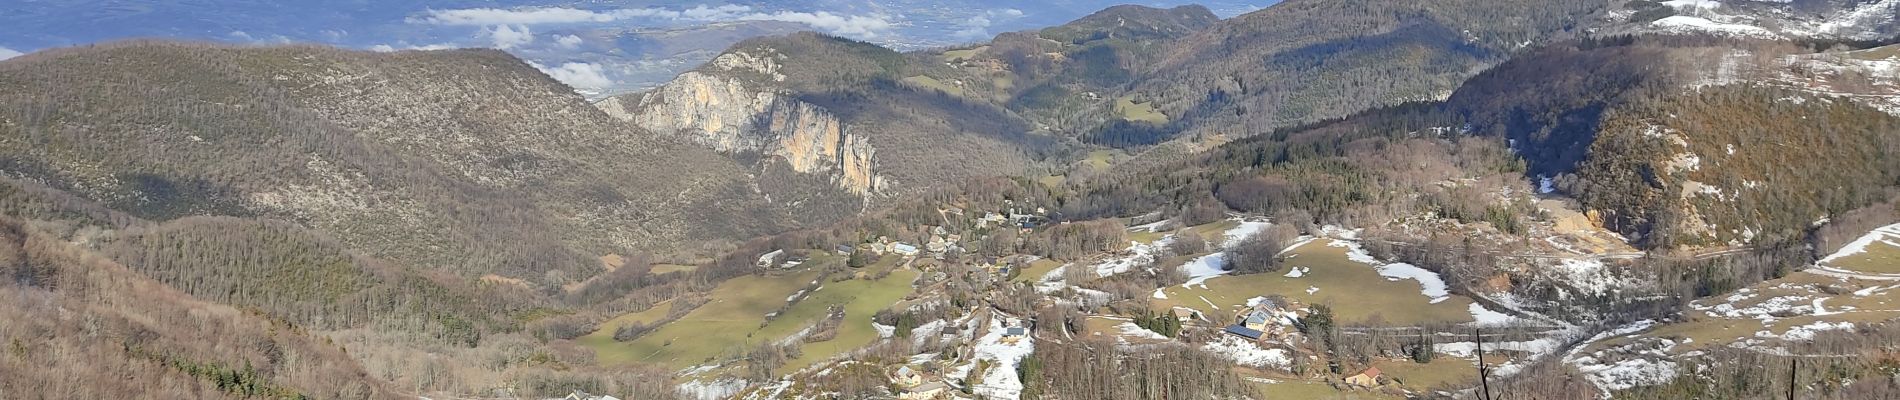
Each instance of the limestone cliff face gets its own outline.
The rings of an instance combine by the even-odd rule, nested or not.
[[[864,138],[849,133],[848,126],[831,113],[821,107],[782,95],[771,88],[769,83],[781,80],[773,54],[757,55],[735,52],[718,57],[703,71],[687,72],[666,85],[640,96],[635,105],[621,98],[613,98],[597,103],[607,113],[655,132],[679,134],[722,152],[731,153],[751,152],[782,159],[798,172],[830,175],[840,188],[862,195],[876,193],[882,181],[874,171],[874,150]]]

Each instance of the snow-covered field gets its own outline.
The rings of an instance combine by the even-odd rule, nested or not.
[[[1748,37],[1773,39],[1781,36],[1765,28],[1752,25],[1716,22],[1705,18],[1692,16],[1678,15],[1660,19],[1651,23],[1656,27],[1666,32],[1683,33],[1709,33]]]
[[[1202,348],[1216,355],[1232,360],[1239,365],[1261,368],[1273,367],[1280,368],[1287,366],[1289,362],[1287,352],[1282,349],[1263,349],[1253,342],[1230,335],[1220,335],[1218,339],[1205,344]]]
[[[995,314],[989,320],[989,325],[985,334],[974,342],[974,360],[990,360],[990,365],[973,388],[973,393],[987,399],[1019,399],[1023,386],[1016,373],[1017,366],[1021,360],[1034,352],[1034,341],[1026,338],[1010,343],[1005,342],[1003,321],[1006,317],[1000,314]],[[972,381],[970,375],[975,366],[974,362],[956,367],[949,373],[950,377]]]

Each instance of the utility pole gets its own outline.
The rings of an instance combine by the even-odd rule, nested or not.
[[[1480,374],[1481,386],[1480,399],[1487,400],[1491,399],[1488,386],[1488,367],[1485,365],[1483,357],[1483,349],[1482,328],[1474,328],[1474,340],[1476,344],[1477,367]]]

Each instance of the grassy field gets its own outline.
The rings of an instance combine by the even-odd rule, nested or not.
[[[978,55],[987,50],[989,46],[974,47],[976,48],[945,51],[942,55],[943,60],[951,62],[973,58]]]
[[[661,274],[675,272],[689,272],[697,269],[698,265],[668,264],[654,264],[652,267],[651,273],[656,274]]]
[[[1110,168],[1119,152],[1115,150],[1097,150],[1089,152],[1084,161],[1085,165],[1099,171],[1104,171]]]
[[[828,341],[802,344],[803,357],[788,361],[782,370],[787,371],[801,369],[839,354],[869,345],[878,339],[878,334],[872,326],[871,318],[877,311],[892,305],[913,292],[910,284],[920,273],[912,268],[892,272],[889,276],[875,281],[858,279],[828,283],[759,331],[760,337],[784,338],[822,319],[832,305],[844,306],[846,318],[836,337]]]
[[[1346,248],[1329,246],[1330,239],[1321,239],[1291,251],[1282,271],[1277,273],[1217,277],[1207,280],[1204,286],[1184,287],[1176,285],[1163,290],[1168,299],[1154,299],[1156,308],[1179,306],[1198,310],[1222,324],[1251,298],[1276,294],[1304,304],[1329,304],[1339,321],[1355,324],[1381,321],[1380,326],[1413,326],[1430,322],[1464,323],[1474,321],[1469,312],[1470,299],[1456,296],[1435,304],[1421,294],[1419,282],[1411,280],[1388,281],[1371,266],[1346,259]],[[1297,266],[1311,269],[1304,276],[1296,278],[1284,277],[1285,271]],[[1309,288],[1319,288],[1316,292],[1308,293]]]
[[[1859,326],[1900,318],[1900,289],[1878,291],[1861,297],[1850,293],[1838,295],[1829,294],[1821,287],[1835,287],[1839,292],[1890,286],[1893,282],[1848,280],[1806,273],[1796,273],[1785,278],[1769,281],[1750,287],[1747,294],[1720,295],[1696,301],[1696,306],[1706,308],[1726,304],[1737,309],[1760,308],[1768,309],[1775,307],[1768,303],[1773,299],[1781,298],[1786,306],[1811,306],[1813,299],[1822,299],[1823,307],[1831,314],[1819,316],[1806,314],[1801,310],[1792,310],[1768,324],[1747,315],[1734,318],[1712,315],[1699,309],[1687,312],[1688,320],[1663,325],[1641,335],[1680,341],[1685,338],[1692,339],[1691,343],[1679,343],[1672,351],[1679,353],[1729,344],[1750,339],[1760,339],[1756,333],[1763,331],[1775,336],[1783,335],[1794,328],[1819,322],[1851,322]],[[1629,343],[1629,336],[1594,343],[1588,350],[1594,351]]]
[[[671,301],[655,304],[655,305],[644,311],[622,315],[601,324],[597,331],[577,339],[576,342],[597,352],[612,351],[619,344],[612,339],[614,331],[620,327],[634,322],[647,323],[660,320],[665,317],[672,305]]]
[[[1852,52],[1849,53],[1855,58],[1872,61],[1877,60],[1884,60],[1896,57],[1900,57],[1900,45],[1890,45],[1881,47]]]
[[[1082,335],[1109,338],[1118,338],[1127,344],[1138,345],[1165,343],[1169,341],[1149,336],[1143,332],[1137,332],[1130,334],[1120,326],[1130,321],[1124,317],[1111,318],[1102,316],[1089,316],[1084,319]]]
[[[928,76],[918,75],[904,78],[903,82],[947,93],[959,97],[966,97],[965,91],[961,88]]]
[[[1201,236],[1208,241],[1210,245],[1217,246],[1225,241],[1225,232],[1239,226],[1240,222],[1233,220],[1222,220],[1220,221],[1186,228],[1187,231]],[[1151,244],[1173,233],[1172,231],[1163,231],[1161,232],[1129,232],[1129,240],[1145,244]]]
[[[1048,273],[1056,268],[1061,266],[1062,263],[1046,259],[1042,259],[1031,263],[1028,267],[1022,269],[1022,273],[1013,280],[1020,282],[1035,282]]]
[[[1825,264],[1830,267],[1859,272],[1879,274],[1900,274],[1900,247],[1892,243],[1900,243],[1900,236],[1889,234],[1883,234],[1885,237],[1866,246],[1862,252],[1830,260]]]
[[[784,276],[742,276],[722,283],[711,292],[709,302],[680,319],[633,341],[624,343],[595,343],[598,362],[605,365],[623,365],[637,362],[652,363],[680,369],[703,363],[708,359],[743,349],[771,337],[759,338],[757,334],[766,314],[782,307],[789,296],[803,288],[818,275],[817,271],[809,269]]]
[[[1391,400],[1403,398],[1384,394],[1367,391],[1341,391],[1323,382],[1304,381],[1275,379],[1276,383],[1251,382],[1258,388],[1260,395],[1269,400],[1294,400],[1317,399],[1342,400]]]
[[[1403,387],[1416,391],[1426,391],[1444,384],[1461,384],[1465,382],[1476,382],[1478,375],[1474,361],[1453,357],[1441,356],[1433,359],[1430,363],[1422,364],[1407,360],[1374,360],[1372,365],[1380,369],[1383,374],[1401,380]],[[1488,364],[1492,364],[1492,357],[1486,357]],[[1355,373],[1359,371],[1351,371],[1347,373]]]
[[[1121,97],[1114,102],[1113,110],[1118,117],[1128,121],[1160,124],[1168,122],[1168,116],[1153,108],[1151,104],[1134,101],[1131,97]]]

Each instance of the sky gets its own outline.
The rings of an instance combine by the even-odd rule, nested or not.
[[[482,46],[508,51],[589,95],[647,88],[699,63],[731,43],[749,36],[812,30],[908,50],[984,41],[998,33],[1057,25],[1113,5],[1131,3],[1165,8],[1192,3],[1187,1],[1046,0],[1029,2],[994,0],[814,0],[792,1],[746,0],[582,0],[560,1],[512,0],[0,0],[0,42],[0,60],[41,49],[136,38],[163,38],[260,45],[314,43],[374,51],[424,50]],[[1225,18],[1272,5],[1276,0],[1213,0],[1199,2]]]

